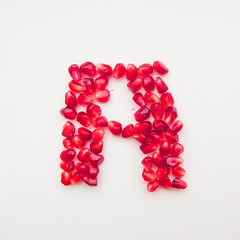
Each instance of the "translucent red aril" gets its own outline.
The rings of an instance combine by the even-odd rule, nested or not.
[[[180,157],[169,157],[166,159],[166,163],[171,167],[174,167],[178,165],[183,163],[183,159]]]
[[[106,118],[107,117],[102,116],[101,117],[97,117],[99,118],[94,119],[92,123],[94,127],[108,127],[108,122]]]
[[[77,102],[81,105],[87,105],[93,102],[93,97],[88,95],[84,93],[80,93],[77,99]]]
[[[187,187],[187,183],[182,180],[183,179],[175,178],[172,182],[172,186],[173,188],[184,189]]]
[[[66,171],[62,172],[61,177],[61,183],[67,186],[71,184],[71,180],[72,174],[71,172],[64,172]]]
[[[76,152],[72,149],[69,149],[62,151],[60,155],[61,160],[65,162],[68,162],[73,160],[76,154]]]
[[[157,149],[158,145],[152,142],[145,142],[147,143],[143,143],[140,147],[140,148],[144,154],[150,153],[155,151]]]
[[[139,66],[137,70],[137,74],[142,75],[140,76],[145,76],[151,74],[153,72],[153,68],[151,64],[145,63],[147,64],[143,64]]]
[[[144,97],[142,94],[143,93],[138,92],[134,94],[133,98],[134,102],[140,106],[140,107],[144,107],[146,104]]]
[[[151,122],[149,121],[143,121],[145,122],[137,123],[135,125],[135,132],[138,133],[142,134],[147,135],[150,133],[152,126]]]
[[[174,104],[174,100],[171,94],[172,93],[167,92],[165,93],[163,93],[160,98],[160,100],[161,104],[165,107],[172,107]]]
[[[68,91],[65,95],[65,103],[68,107],[73,108],[75,108],[77,105],[77,101],[76,97],[74,93],[70,91]]]
[[[78,129],[78,133],[81,139],[85,141],[89,141],[92,137],[92,132],[89,130],[83,127],[81,127]]]
[[[74,145],[72,143],[71,139],[67,138],[66,137],[63,141],[63,145],[66,149],[70,149],[74,147]]]
[[[76,170],[80,176],[86,176],[88,173],[89,169],[88,165],[78,162],[76,165]]]
[[[113,76],[115,79],[119,79],[125,75],[126,73],[126,69],[124,65],[125,64],[119,63],[115,65],[113,72]]]
[[[78,160],[82,162],[88,162],[89,160],[90,155],[90,151],[89,148],[85,148],[87,147],[83,148],[79,151],[79,152],[77,156]]]
[[[143,134],[135,133],[134,132],[133,137],[134,139],[141,143],[145,143],[147,139],[147,136]]]
[[[99,77],[95,79],[95,87],[100,90],[104,90],[108,84],[108,82],[109,82],[107,77],[101,76],[99,76]]]
[[[141,89],[142,85],[142,77],[139,76],[137,77],[133,80],[128,82],[127,86],[132,93],[135,93]]]
[[[111,66],[110,66],[106,64],[97,64],[96,67],[97,72],[101,75],[104,76],[110,76],[112,74],[112,70]]]
[[[69,119],[74,120],[77,115],[77,113],[75,109],[74,108],[66,107],[64,108],[63,108],[60,110],[60,114],[66,118]]]
[[[95,164],[96,164],[100,165],[103,161],[104,159],[103,155],[91,153],[89,157],[89,161]]]
[[[93,104],[89,104],[86,109],[86,111],[88,115],[89,116],[93,119],[94,119],[101,116],[101,110],[100,106],[97,105],[92,103]]]
[[[145,169],[144,168],[142,175],[144,180],[149,182],[153,182],[157,180],[157,176],[155,172],[153,170],[149,170],[149,171]]]
[[[153,66],[154,70],[160,74],[164,75],[164,74],[168,73],[169,70],[168,69],[164,64],[159,61],[155,61],[153,64]]]
[[[63,127],[62,134],[64,137],[70,138],[74,136],[75,132],[75,128],[72,122],[69,121],[65,123]]]
[[[98,154],[102,152],[103,146],[103,141],[97,141],[99,142],[92,141],[90,145],[90,149],[93,153]]]
[[[87,167],[89,167],[88,175],[93,178],[94,178],[98,175],[99,171],[99,169],[98,165],[92,164],[91,164]]]
[[[172,175],[178,178],[182,178],[185,174],[186,172],[182,167],[178,166],[174,167],[172,169]]]
[[[95,100],[99,102],[108,102],[108,101],[110,97],[110,93],[106,88],[105,90],[99,91],[96,92],[94,98],[95,96]]]
[[[159,144],[163,141],[163,135],[162,133],[155,130],[151,131],[149,135],[148,136],[148,137],[151,141],[156,143]]]
[[[168,89],[167,85],[165,84],[163,80],[159,77],[158,76],[155,80],[155,84],[158,92],[161,94],[167,91]]]
[[[145,76],[142,81],[142,85],[145,91],[153,91],[155,87],[155,83],[154,79],[150,76]]]
[[[161,178],[159,181],[160,185],[164,187],[166,189],[170,189],[172,186],[171,182],[169,178],[170,177],[163,177],[165,178]]]
[[[159,151],[162,156],[165,156],[169,154],[171,149],[170,143],[166,140],[165,140],[161,143]]]
[[[113,135],[121,135],[122,131],[122,124],[116,121],[109,121],[108,126],[108,127],[110,131]]]
[[[150,181],[147,186],[147,190],[150,192],[154,192],[159,186],[160,185],[159,181],[156,180],[156,181],[152,183]]]
[[[104,129],[98,128],[100,129],[95,129],[92,133],[92,135],[93,141],[97,142],[103,139],[105,133]]]
[[[134,130],[134,125],[132,124],[128,124],[130,125],[127,125],[123,128],[122,135],[123,138],[128,138],[133,136]]]
[[[141,122],[147,119],[147,117],[148,119],[150,115],[150,111],[149,108],[145,107],[142,107],[134,113],[135,120],[138,122]]]
[[[170,129],[172,133],[176,134],[177,133],[182,129],[183,125],[181,121],[179,120],[174,122],[169,126],[169,130]]]
[[[82,84],[79,83],[74,81],[70,81],[68,85],[71,91],[72,90],[74,92],[78,93],[83,91],[83,87]]]
[[[145,101],[150,104],[155,103],[159,103],[160,101],[159,97],[155,94],[151,92],[146,92],[144,96]]]
[[[160,120],[154,120],[153,123],[153,128],[158,131],[161,132],[166,132],[168,128],[168,126],[164,121]]]
[[[147,171],[151,171],[152,169],[152,158],[150,157],[145,157],[142,161],[142,163],[144,167],[146,170]]]
[[[127,69],[126,78],[130,81],[135,80],[135,79],[137,75],[137,67],[133,64],[129,64],[127,65]]]
[[[183,145],[179,143],[175,143],[175,145],[174,143],[171,150],[171,154],[170,155],[174,157],[176,157],[180,155],[184,150],[184,149]]]
[[[169,107],[165,109],[165,113],[164,120],[167,125],[169,125],[173,123],[177,117],[177,109],[174,107]]]
[[[84,63],[80,66],[80,71],[85,74],[91,77],[94,77],[96,74],[96,69],[95,65],[91,62],[88,61]]]
[[[91,119],[85,112],[81,111],[82,112],[79,112],[77,116],[77,120],[82,126],[87,127],[91,125],[92,121]]]
[[[158,103],[155,103],[151,105],[150,110],[152,115],[155,120],[161,120],[164,114],[164,109],[163,105],[162,105]]]
[[[61,169],[67,172],[71,172],[75,169],[75,165],[73,161],[66,162],[62,161],[60,164]]]
[[[159,167],[156,172],[157,175],[159,179],[163,178],[168,176],[170,172],[170,167],[166,166],[162,166],[164,167]]]
[[[72,142],[73,146],[79,149],[85,146],[86,144],[86,142],[82,139],[78,136],[80,135],[76,135],[72,138]]]
[[[165,163],[165,161],[164,157],[157,152],[154,152],[152,155],[152,163],[158,167],[163,167]]]
[[[76,184],[80,182],[81,180],[81,176],[76,172],[72,175],[71,179],[71,183]]]
[[[78,66],[79,65],[74,64],[70,66],[68,70],[71,77],[72,77],[73,81],[78,82],[81,80],[81,75],[80,70]]]
[[[176,135],[171,133],[168,131],[167,132],[166,131],[164,135],[166,139],[167,141],[168,139],[168,142],[172,144],[173,143],[175,143],[179,141],[179,138],[177,133]]]
[[[97,186],[97,179],[96,178],[92,178],[88,176],[84,176],[82,179],[87,185],[92,186]]]
[[[83,90],[86,94],[90,95],[94,93],[96,88],[95,89],[95,84],[93,78],[84,78],[83,81]]]

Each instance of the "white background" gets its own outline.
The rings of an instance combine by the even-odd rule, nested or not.
[[[239,174],[240,168],[239,133],[240,114],[239,105],[239,52],[240,37],[239,33],[240,5],[239,1],[203,1],[145,1],[141,0],[101,1],[18,1],[0,0],[0,99],[1,103],[0,118],[0,161],[0,240],[56,239],[147,240],[177,240],[214,240],[229,239],[234,240],[240,238],[239,218],[240,214]],[[143,155],[134,141],[121,139],[107,134],[104,151],[105,161],[101,166],[98,187],[92,188],[82,184],[74,187],[64,187],[60,182],[59,155],[62,149],[61,131],[64,120],[59,114],[59,110],[64,104],[64,97],[69,79],[67,68],[72,63],[81,63],[89,60],[95,63],[103,62],[113,65],[119,62],[141,64],[145,62],[152,62],[157,59],[162,61],[170,68],[170,73],[164,78],[174,96],[179,115],[184,124],[184,130],[180,133],[180,138],[185,147],[183,167],[188,171],[184,179],[189,183],[186,190],[159,190],[154,193],[148,193],[141,176]],[[110,88],[114,90],[109,104],[103,107],[103,111],[109,120],[114,119],[126,124],[133,121],[131,108],[136,106],[131,99],[132,95],[127,89],[125,80],[110,82]]]

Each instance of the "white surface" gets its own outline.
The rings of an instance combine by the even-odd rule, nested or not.
[[[114,1],[0,1],[0,69],[1,133],[0,146],[1,152],[0,183],[0,239],[5,240],[45,239],[126,240],[157,240],[161,239],[174,240],[203,240],[239,239],[240,232],[239,223],[239,173],[240,165],[239,142],[239,123],[240,119],[239,104],[239,20],[239,1]],[[61,131],[64,120],[59,114],[59,110],[64,104],[64,96],[69,78],[66,68],[72,63],[81,63],[89,59],[95,63],[102,62],[113,65],[118,62],[140,64],[144,62],[152,62],[157,59],[162,61],[170,68],[170,73],[165,79],[175,99],[180,118],[185,126],[180,136],[185,148],[183,165],[187,171],[185,179],[188,183],[188,188],[184,191],[172,191],[160,190],[152,194],[148,193],[141,176],[142,167],[140,162],[143,157],[136,143],[107,135],[104,153],[105,161],[101,168],[98,188],[92,188],[82,185],[71,187],[65,187],[60,184],[59,154],[62,149],[61,142]],[[127,123],[133,119],[129,110],[131,106],[136,107],[132,101],[123,81],[111,85],[116,95],[112,94],[112,103],[103,109],[108,118]]]

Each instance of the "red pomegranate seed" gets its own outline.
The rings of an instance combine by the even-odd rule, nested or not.
[[[70,91],[68,91],[65,96],[65,103],[68,107],[73,108],[75,108],[77,105],[77,101],[76,97],[74,93]]]
[[[121,135],[122,131],[122,124],[116,121],[109,121],[108,126],[108,127],[110,131],[113,135],[117,135],[117,136]]]
[[[187,183],[182,180],[183,179],[175,178],[172,182],[172,186],[173,188],[184,189],[187,187]]]
[[[147,119],[147,117],[148,119],[150,115],[150,111],[149,108],[145,107],[142,107],[134,113],[135,120],[138,122],[141,122]]]
[[[88,95],[90,95],[94,93],[96,88],[95,89],[95,84],[93,78],[84,78],[83,81],[83,91]]]
[[[144,154],[150,153],[155,151],[157,148],[157,144],[151,142],[147,142],[143,144],[140,146],[140,148]]]
[[[160,182],[160,185],[164,187],[166,189],[170,189],[172,186],[170,179],[167,177],[163,177],[165,178],[160,179],[159,184]]]
[[[78,66],[79,65],[74,64],[70,66],[68,70],[71,77],[72,77],[73,81],[78,82],[81,80],[81,75],[80,70]]]
[[[92,132],[89,130],[83,127],[81,127],[78,129],[78,133],[81,139],[85,141],[89,141],[92,137]]]
[[[77,115],[77,113],[75,109],[74,108],[66,107],[64,108],[63,108],[60,110],[60,114],[66,118],[69,119],[74,120]]]
[[[108,101],[110,97],[110,93],[106,88],[105,90],[99,91],[96,92],[94,98],[95,96],[95,100],[99,102],[108,102]]]
[[[87,107],[86,111],[88,115],[89,116],[93,119],[94,119],[101,116],[101,110],[100,106],[97,105],[92,103],[93,104],[89,104]]]
[[[149,182],[153,182],[157,180],[157,176],[155,172],[152,170],[148,171],[145,169],[144,168],[142,175],[144,180]]]
[[[168,69],[164,64],[158,61],[155,61],[153,64],[153,66],[154,70],[160,74],[164,75],[164,74],[168,73],[169,70]]]
[[[65,138],[63,141],[63,145],[66,149],[70,149],[74,147],[71,140],[69,138]]]
[[[173,143],[175,143],[179,141],[179,138],[177,133],[176,135],[171,133],[168,131],[167,132],[166,131],[164,135],[166,139],[167,141],[168,139],[168,142],[172,144]]]
[[[167,125],[171,125],[175,120],[177,117],[177,109],[174,107],[169,107],[165,109],[165,113],[164,120]]]
[[[150,192],[154,192],[159,186],[160,184],[156,179],[156,181],[152,183],[150,181],[147,186],[147,190]]]
[[[170,143],[166,140],[165,140],[161,143],[160,147],[159,152],[162,156],[164,156],[168,155],[171,149]]]
[[[62,161],[60,164],[60,166],[62,170],[67,172],[71,172],[75,169],[75,165],[73,161],[66,162]]]
[[[133,136],[134,130],[134,125],[133,124],[129,124],[127,125],[123,128],[122,135],[123,138],[128,138]]]
[[[173,122],[169,127],[169,129],[170,129],[172,133],[176,134],[177,133],[181,130],[183,126],[182,122],[178,120],[178,121]]]
[[[142,77],[139,76],[137,77],[133,80],[128,82],[127,86],[132,93],[136,93],[137,91],[141,89],[142,85]]]
[[[105,133],[104,129],[98,128],[100,129],[95,129],[92,133],[92,135],[93,141],[97,142],[102,140],[105,134]]]
[[[164,109],[163,105],[162,105],[158,103],[153,103],[155,104],[152,104],[150,108],[151,112],[152,115],[155,120],[161,120],[164,114]]]
[[[155,130],[151,131],[149,135],[148,136],[148,137],[151,141],[156,143],[157,144],[161,144],[161,143],[163,140],[163,135],[162,133]]]
[[[96,74],[96,69],[95,65],[91,62],[88,61],[84,63],[80,66],[80,71],[85,74],[91,77],[94,77]]]
[[[62,151],[60,155],[61,160],[65,162],[68,162],[73,160],[76,154],[76,152],[72,149],[69,149]]]
[[[181,167],[179,166],[174,167],[172,169],[172,173],[175,177],[180,178],[181,178],[185,175],[186,171]]]
[[[165,167],[159,167],[156,172],[157,175],[159,179],[164,178],[168,176],[170,172],[170,168],[167,166],[163,166]]]
[[[152,158],[150,157],[145,157],[142,161],[142,163],[144,167],[146,170],[147,171],[151,171],[152,169]]]
[[[66,171],[62,172],[61,177],[61,183],[67,186],[71,184],[71,180],[72,174],[71,172],[64,172]]]
[[[147,136],[143,134],[134,133],[133,136],[134,139],[141,143],[145,143],[147,139]]]
[[[110,76],[112,74],[112,70],[111,66],[110,66],[106,64],[97,64],[96,67],[97,72],[102,76]]]
[[[101,76],[99,76],[99,77],[95,79],[95,87],[100,90],[104,90],[108,84],[108,82],[109,82],[107,77]]]
[[[80,93],[77,99],[77,102],[81,105],[87,105],[93,102],[93,97],[88,95],[84,93]]]
[[[82,176],[86,176],[88,174],[89,170],[89,169],[88,165],[78,162],[76,165],[76,170],[78,174],[82,177]]]
[[[78,93],[83,91],[83,86],[79,83],[74,81],[70,81],[68,85],[71,91],[72,90],[74,92]]]
[[[126,78],[130,81],[136,80],[135,79],[137,75],[137,67],[133,64],[129,64],[128,63],[127,68],[126,72],[127,70]]]
[[[76,172],[72,175],[71,179],[71,183],[76,184],[80,182],[81,180],[81,176]]]
[[[91,164],[87,167],[89,167],[89,170],[88,175],[93,178],[97,178],[95,177],[97,176],[99,172],[99,168],[98,165],[92,164]]]
[[[138,67],[137,72],[139,75],[144,76],[151,74],[153,72],[153,68],[151,64],[145,63],[147,64],[143,64]]]
[[[142,85],[144,89],[144,90],[150,92],[148,91],[153,91],[155,87],[155,83],[154,79],[150,76],[146,76],[143,78]]]
[[[165,161],[164,157],[157,152],[154,152],[152,155],[152,163],[158,167],[164,167]]]
[[[158,131],[161,132],[166,132],[168,128],[168,126],[164,121],[160,120],[154,120],[153,123],[153,128]]]
[[[79,149],[85,146],[86,144],[86,143],[83,139],[78,136],[80,135],[75,135],[72,139],[72,143],[74,146],[75,147]]]
[[[102,116],[100,117],[99,117],[93,120],[92,125],[93,123],[93,126],[97,128],[98,127],[108,127],[108,122],[106,118],[107,117]]]
[[[165,107],[172,107],[174,104],[174,100],[171,94],[172,93],[167,92],[165,93],[163,93],[160,98],[160,100],[161,104]]]
[[[96,142],[92,141],[90,145],[90,149],[93,153],[98,154],[102,152],[103,146],[103,141]]]
[[[92,121],[91,119],[85,112],[81,111],[82,112],[79,112],[77,116],[77,120],[82,126],[87,127],[91,125]]]
[[[134,94],[133,98],[134,102],[140,106],[141,107],[147,106],[146,105],[146,103],[143,95],[141,94],[143,93],[138,92]]]
[[[141,134],[148,135],[150,133],[152,126],[151,122],[149,121],[143,121],[145,122],[137,123],[135,125],[135,132]]]
[[[94,164],[100,165],[103,161],[104,159],[103,155],[91,153],[89,157],[89,161],[93,163]]]
[[[87,185],[92,186],[97,186],[97,179],[96,178],[92,178],[87,176],[84,176],[82,179]]]
[[[63,127],[62,134],[64,137],[68,138],[72,138],[74,136],[75,132],[75,128],[72,122],[69,121],[65,123]]]
[[[79,152],[77,156],[78,160],[85,163],[89,161],[90,154],[90,150],[89,149],[85,147],[86,148],[82,148]]]
[[[119,79],[125,75],[126,73],[126,69],[124,65],[125,64],[119,63],[117,64],[116,64],[114,69],[113,72],[113,76],[115,79]]]
[[[150,104],[155,103],[159,103],[160,101],[159,97],[155,94],[151,92],[146,92],[144,96],[145,101]]]
[[[180,157],[169,157],[166,159],[166,163],[171,167],[174,167],[178,165],[183,163],[183,159]]]
[[[158,92],[161,94],[167,91],[168,89],[167,85],[165,84],[163,80],[159,77],[158,76],[155,80],[155,84]]]
[[[174,143],[171,150],[171,154],[170,155],[174,157],[176,157],[180,155],[184,150],[184,149],[183,145],[179,143],[175,143],[175,145]]]

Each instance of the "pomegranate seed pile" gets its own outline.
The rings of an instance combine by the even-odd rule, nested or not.
[[[76,120],[79,124],[79,129],[75,128],[73,121],[68,121],[63,125],[62,135],[64,136],[63,145],[65,148],[60,155],[61,161],[60,166],[63,171],[61,175],[61,182],[65,185],[76,184],[80,182],[84,182],[88,185],[93,186],[97,186],[97,176],[99,172],[99,167],[104,159],[102,153],[105,130],[107,127],[113,135],[120,136],[124,138],[132,138],[136,140],[140,143],[140,150],[147,156],[141,161],[144,167],[142,175],[147,184],[147,190],[151,192],[155,191],[159,186],[167,189],[174,188],[185,189],[187,185],[181,178],[185,175],[185,170],[179,165],[183,163],[183,159],[180,156],[184,149],[182,144],[180,144],[178,134],[183,125],[181,121],[177,120],[177,111],[174,106],[174,100],[165,83],[159,75],[164,75],[168,73],[167,66],[156,60],[153,64],[143,64],[137,68],[134,64],[128,64],[126,68],[122,63],[116,64],[113,70],[110,65],[102,64],[95,65],[91,62],[85,62],[80,67],[76,64],[69,66],[69,72],[72,79],[68,85],[70,90],[66,93],[65,98],[66,107],[60,110],[61,115],[70,120]],[[123,78],[125,75],[128,81],[127,87],[133,94],[133,101],[140,107],[134,114],[136,124],[130,124],[124,127],[118,122],[113,120],[109,121],[101,113],[101,109],[97,102],[104,103],[108,102],[110,98],[110,92],[106,89],[110,77],[117,79]],[[158,75],[155,79],[151,76],[154,72]],[[81,111],[77,112],[76,107],[81,106]]]

